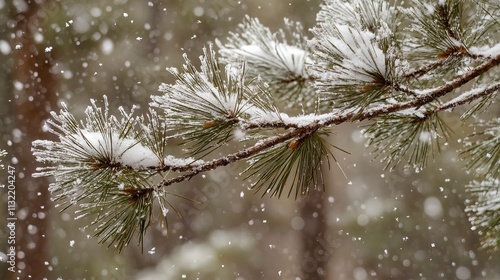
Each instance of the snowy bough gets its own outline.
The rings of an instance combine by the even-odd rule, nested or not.
[[[167,227],[168,212],[176,206],[170,204],[171,186],[213,169],[240,161],[247,161],[247,166],[242,172],[255,191],[263,195],[296,197],[307,195],[311,189],[323,189],[322,171],[335,161],[335,154],[349,152],[329,143],[328,136],[335,133],[335,127],[344,123],[359,123],[363,126],[368,146],[389,170],[401,163],[420,171],[433,158],[453,135],[445,122],[445,115],[460,114],[463,124],[475,126],[477,132],[463,141],[465,145],[461,152],[467,169],[477,177],[466,187],[470,193],[467,208],[473,226],[484,238],[484,247],[499,249],[499,197],[500,119],[485,120],[489,108],[497,102],[500,89],[500,5],[495,1],[415,0],[402,7],[402,1],[362,0],[352,1],[326,0],[317,16],[317,24],[308,35],[301,24],[285,19],[283,29],[273,32],[255,18],[247,17],[228,38],[215,41],[219,51],[209,44],[200,57],[201,65],[198,69],[186,55],[182,69],[168,69],[176,79],[176,83],[159,85],[159,95],[153,96],[148,114],[139,116],[120,107],[118,117],[113,116],[105,96],[102,103],[92,100],[84,120],[78,121],[65,106],[48,121],[46,130],[58,136],[58,141],[37,140],[33,142],[33,153],[38,161],[46,164],[33,176],[54,176],[54,181],[50,186],[54,201],[64,209],[75,205],[78,219],[89,216],[96,235],[104,242],[120,250],[136,236],[141,245],[145,232],[157,220]],[[178,158],[170,152],[174,149],[185,154]],[[232,142],[245,145],[227,145]]]

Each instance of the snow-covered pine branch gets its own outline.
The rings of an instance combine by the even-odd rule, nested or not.
[[[162,155],[156,154],[150,149],[142,144],[140,139],[144,137],[141,132],[136,130],[139,125],[139,119],[133,117],[133,113],[126,113],[124,109],[120,107],[121,119],[109,114],[109,106],[106,96],[104,96],[104,109],[98,106],[96,100],[91,100],[92,104],[86,110],[86,123],[78,122],[68,110],[67,106],[63,102],[60,114],[52,113],[53,120],[48,120],[46,130],[58,136],[60,142],[38,140],[33,143],[33,153],[38,161],[45,161],[63,165],[71,165],[78,170],[82,164],[88,164],[94,167],[109,167],[121,169],[131,169],[138,170],[161,166]],[[57,171],[46,171],[37,174],[37,176],[46,175],[57,175]]]
[[[228,64],[223,72],[219,67],[215,52],[210,44],[209,48],[204,48],[204,55],[200,57],[202,69],[198,70],[185,55],[185,63],[181,73],[176,68],[169,71],[178,79],[174,85],[161,84],[159,90],[163,95],[153,96],[151,106],[161,109],[164,113],[163,118],[170,138],[181,138],[192,147],[190,154],[194,155],[202,153],[208,153],[223,145],[233,138],[240,138],[238,126],[248,121],[253,122],[258,122],[262,121],[271,122],[279,120],[280,116],[264,85],[255,80],[247,80],[245,63]]]
[[[399,57],[399,46],[396,40],[399,22],[399,11],[385,1],[369,1],[365,0],[351,1],[333,0],[325,2],[317,16],[318,26],[313,29],[314,38],[310,41],[313,47],[313,56],[317,62],[312,67],[312,72],[316,79],[314,85],[324,100],[333,102],[334,106],[341,109],[361,112],[367,107],[385,99],[393,97],[390,85],[397,81],[399,75],[406,70],[407,62]]]
[[[410,54],[415,58],[447,58],[454,55],[463,55],[473,57],[478,57],[469,51],[471,47],[488,43],[495,36],[483,36],[487,33],[498,33],[497,23],[498,7],[495,7],[494,1],[463,1],[445,0],[441,1],[413,0],[412,8],[402,9],[407,16],[413,19],[409,29],[417,40],[407,41],[408,48],[414,51]]]
[[[150,111],[146,123],[145,118],[133,117],[133,110],[130,114],[120,107],[121,119],[110,114],[108,100],[104,95],[104,108],[100,107],[95,100],[91,100],[92,105],[86,108],[86,122],[76,120],[63,102],[60,114],[52,112],[53,119],[47,121],[46,130],[58,136],[58,141],[38,140],[33,142],[32,152],[37,161],[49,164],[45,167],[40,167],[33,177],[48,176],[54,177],[54,182],[50,184],[49,189],[53,196],[53,200],[58,202],[57,206],[68,208],[75,205],[78,217],[91,216],[95,219],[89,224],[95,226],[95,235],[101,238],[100,242],[107,242],[120,250],[129,243],[134,234],[138,236],[140,245],[145,231],[153,219],[153,201],[156,200],[161,210],[159,216],[166,220],[168,202],[165,199],[165,191],[161,188],[152,188],[151,184],[163,177],[160,170],[175,170],[179,167],[194,166],[201,163],[192,159],[179,159],[172,156],[165,156],[166,133],[165,128],[154,111]]]
[[[499,44],[493,35],[497,34],[499,9],[489,9],[492,5],[454,0],[433,1],[415,0],[410,7],[397,7],[400,1],[366,0],[349,1],[326,0],[317,16],[318,24],[313,30],[313,38],[308,40],[300,24],[285,19],[285,27],[274,34],[255,18],[246,17],[236,33],[231,33],[226,43],[218,42],[221,59],[211,45],[204,49],[199,70],[185,55],[182,70],[170,69],[177,81],[172,84],[161,84],[159,95],[152,96],[151,110],[146,116],[136,117],[120,108],[120,119],[110,114],[106,97],[103,110],[93,101],[87,110],[85,122],[77,121],[65,105],[59,114],[53,112],[46,131],[58,135],[59,141],[36,140],[33,144],[33,152],[38,161],[48,163],[34,176],[54,176],[55,181],[50,187],[54,198],[66,206],[76,205],[81,216],[93,215],[97,235],[104,241],[121,248],[129,243],[133,235],[138,235],[140,241],[153,220],[153,205],[158,204],[164,219],[171,206],[167,199],[169,187],[205,172],[240,161],[247,161],[245,174],[255,190],[273,196],[306,195],[311,188],[322,188],[322,163],[335,158],[326,137],[338,125],[348,122],[364,122],[366,126],[367,146],[391,168],[404,161],[419,170],[425,167],[429,154],[435,157],[445,139],[451,137],[443,117],[455,108],[473,103],[466,117],[494,102],[499,90],[497,70],[500,63]],[[491,127],[475,135],[479,139],[466,147],[465,156],[470,156],[471,168],[484,171],[498,181],[499,146],[500,132],[492,120]],[[165,152],[179,139],[184,157],[178,158]],[[500,205],[488,195],[477,200],[491,208]],[[471,208],[470,217],[482,212]],[[244,147],[229,144],[244,142]],[[462,90],[471,83],[473,89]],[[474,20],[478,13],[482,18]]]
[[[221,58],[221,62],[225,64],[234,64],[245,60],[249,79],[260,79],[267,85],[278,101],[286,101],[285,106],[295,107],[302,102],[305,108],[314,106],[317,96],[308,84],[314,78],[308,73],[306,65],[312,63],[308,39],[304,32],[302,24],[284,18],[284,29],[279,29],[275,34],[267,27],[261,24],[258,19],[246,16],[243,23],[239,25],[239,33],[230,33],[226,43],[216,40]]]

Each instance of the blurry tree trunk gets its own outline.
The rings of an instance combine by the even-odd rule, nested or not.
[[[20,7],[13,8],[11,13],[15,26],[13,31],[15,35],[14,42],[12,79],[15,85],[11,98],[13,117],[14,140],[13,155],[18,159],[18,163],[14,165],[16,169],[16,210],[18,219],[16,223],[17,272],[7,274],[10,279],[49,279],[49,267],[51,262],[48,245],[48,234],[49,219],[47,215],[50,204],[47,180],[38,178],[34,180],[31,175],[35,170],[35,163],[31,151],[31,143],[34,139],[47,138],[47,134],[42,135],[42,129],[43,121],[48,118],[48,113],[55,102],[55,80],[50,71],[52,67],[50,53],[46,53],[42,43],[35,41],[35,34],[44,32],[39,24],[44,20],[42,10],[49,1],[28,1]]]
[[[301,232],[302,248],[302,256],[299,261],[301,271],[302,271],[301,279],[306,280],[318,280],[327,279],[327,267],[330,256],[329,244],[327,242],[326,236],[327,228],[325,208],[323,201],[324,201],[325,193],[318,190],[312,190],[309,195],[301,201],[301,217],[304,221],[304,227]]]

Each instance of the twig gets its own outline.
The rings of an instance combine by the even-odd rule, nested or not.
[[[425,65],[415,70],[404,75],[404,78],[408,80],[420,77],[421,76],[438,67],[442,66],[447,60],[448,59],[441,59],[437,61],[430,64]]]
[[[457,97],[436,108],[436,111],[442,111],[454,108],[464,104],[469,103],[477,99],[488,95],[500,90],[500,83],[497,83],[482,89],[474,89],[464,93]]]

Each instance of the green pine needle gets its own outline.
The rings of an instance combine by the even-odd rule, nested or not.
[[[146,229],[150,226],[153,219],[153,212],[154,190],[126,187],[122,190],[115,186],[114,190],[108,193],[104,201],[92,202],[83,205],[82,210],[76,212],[85,215],[91,215],[96,217],[90,225],[96,226],[94,235],[100,238],[100,243],[107,243],[109,247],[114,246],[119,251],[129,244],[134,237],[137,236],[139,245],[142,249],[144,236]]]
[[[226,64],[235,64],[245,60],[249,78],[260,79],[268,85],[268,89],[277,101],[284,101],[289,108],[302,104],[308,107],[316,102],[317,96],[308,85],[312,78],[307,72],[306,65],[311,62],[311,56],[304,29],[300,23],[284,19],[284,28],[274,33],[267,27],[261,24],[258,19],[246,16],[237,33],[231,33],[225,44],[217,40],[217,44],[220,49],[221,61]]]
[[[474,229],[477,230],[481,237],[482,247],[494,251],[500,250],[500,237],[498,234],[500,231],[500,212],[498,211],[500,208],[500,179],[490,176],[487,177],[479,181],[475,180],[469,183],[466,187],[467,192],[469,192],[472,198],[466,201],[467,205],[465,209],[469,216],[469,219]]]
[[[335,158],[329,149],[326,140],[321,136],[319,132],[314,132],[299,139],[294,139],[287,143],[283,143],[254,156],[250,161],[249,167],[245,171],[249,175],[245,178],[253,180],[252,187],[256,192],[263,191],[262,196],[267,195],[281,197],[287,185],[289,187],[287,195],[289,198],[293,193],[296,198],[307,195],[311,187],[324,189],[322,174],[322,168],[324,161],[329,165],[329,155],[335,160]]]
[[[79,217],[91,216],[95,219],[90,225],[95,227],[95,235],[101,238],[101,242],[114,246],[120,251],[137,235],[142,247],[144,233],[149,226],[153,217],[152,210],[156,190],[147,185],[160,175],[158,170],[163,164],[164,151],[166,144],[165,129],[155,111],[150,111],[147,124],[145,117],[138,118],[120,108],[121,118],[110,115],[108,101],[104,96],[104,107],[99,107],[95,101],[86,109],[86,122],[78,122],[64,104],[60,114],[52,113],[53,119],[48,121],[48,131],[58,136],[60,141],[48,141],[42,140],[34,141],[32,150],[38,161],[46,162],[48,166],[40,168],[34,176],[54,176],[55,181],[48,186],[53,199],[63,211],[76,205]],[[157,196],[159,205],[164,209],[165,201]]]
[[[386,168],[393,168],[402,161],[406,155],[408,158],[408,163],[413,165],[418,171],[426,166],[429,155],[430,154],[434,157],[440,150],[442,140],[447,140],[451,130],[447,126],[436,113],[427,114],[415,112],[411,114],[397,114],[385,116],[379,121],[375,122],[365,130],[365,134],[369,140],[367,146],[374,146],[375,158],[382,157],[382,161],[386,163]]]
[[[165,95],[151,97],[155,100],[151,105],[162,109],[165,113],[163,117],[170,138],[182,138],[183,144],[188,146],[190,155],[204,156],[232,140],[233,132],[242,119],[247,118],[249,112],[259,110],[264,113],[279,118],[277,111],[270,101],[269,96],[264,87],[255,79],[246,80],[246,64],[228,65],[224,71],[220,68],[218,59],[211,45],[204,50],[204,54],[201,58],[201,69],[197,70],[190,60],[185,55],[185,63],[182,74],[175,70],[170,71],[177,79],[176,83],[172,85],[162,84],[161,89]]]
[[[493,177],[496,177],[500,176],[500,118],[496,118],[484,124],[474,124],[478,127],[487,127],[482,131],[476,132],[465,139],[465,149],[460,153],[467,161],[467,168],[470,170],[474,170],[476,174],[484,176],[486,174]]]
[[[453,0],[448,0],[438,3],[437,1],[415,0],[415,4],[413,8],[405,10],[409,18],[413,21],[408,30],[408,31],[421,38],[409,42],[413,50],[412,54],[415,58],[424,59],[448,58],[454,55],[468,55],[468,48],[479,43],[487,43],[484,37],[490,37],[483,35],[494,26],[495,20],[484,8],[480,7],[471,1]]]

